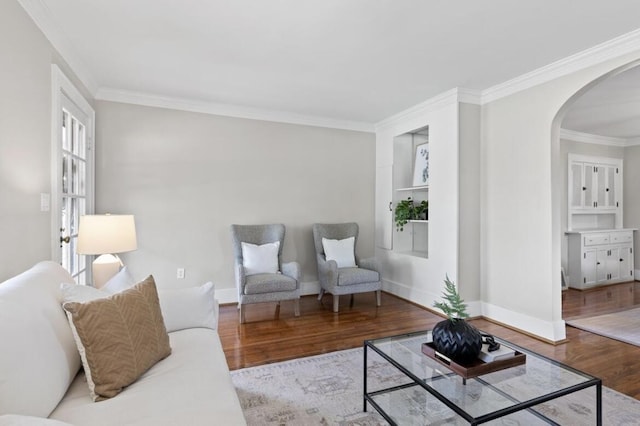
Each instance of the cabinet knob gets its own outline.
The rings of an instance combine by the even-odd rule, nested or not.
[[[583,186],[582,189],[584,191],[586,191],[587,188]]]
[[[392,202],[390,202],[389,205],[389,211],[393,211],[392,206]]]
[[[602,263],[598,262],[597,261],[596,265],[600,265]]]
[[[621,259],[618,260],[621,262],[623,262],[625,260],[621,258]]]

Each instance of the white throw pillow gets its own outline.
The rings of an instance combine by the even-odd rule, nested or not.
[[[251,275],[263,273],[276,273],[279,271],[278,258],[278,254],[280,243],[281,242],[277,241],[276,242],[259,245],[241,242],[242,253],[244,270],[246,275]]]
[[[217,329],[217,303],[215,299],[215,288],[212,282],[207,282],[201,286],[196,287],[169,289],[157,289],[158,296],[161,310],[167,332],[175,331],[190,328],[204,328]],[[60,287],[62,295],[62,305],[66,302],[74,302],[85,303],[90,301],[107,297],[111,295],[102,288],[98,289],[89,286],[63,283]]]
[[[338,268],[356,267],[354,249],[355,237],[351,237],[341,240],[329,239],[322,237],[322,243],[327,261],[332,260],[336,261]]]
[[[217,327],[217,313],[215,297],[215,288],[212,282],[207,282],[201,286],[188,288],[166,289],[158,289],[159,301],[167,332],[175,331],[190,328],[209,328],[215,330]]]
[[[129,272],[125,265],[119,272],[107,281],[100,289],[110,294],[114,294],[129,288],[136,284],[136,282]]]
[[[62,298],[62,305],[66,302],[72,302],[85,303],[94,300],[108,297],[110,294],[100,289],[85,285],[62,283],[60,287]]]

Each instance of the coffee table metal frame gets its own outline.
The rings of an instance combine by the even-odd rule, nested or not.
[[[488,386],[513,402],[513,405],[480,416],[474,417],[431,386],[427,381],[416,376],[399,362],[375,345],[379,342],[386,342],[396,339],[405,339],[416,338],[422,335],[425,337],[425,342],[430,341],[430,330],[417,332],[376,339],[366,340],[363,347],[364,359],[364,411],[367,412],[367,402],[373,407],[392,425],[397,424],[372,397],[379,395],[414,386],[420,386],[472,425],[477,425],[509,415],[519,411],[526,410],[553,425],[558,424],[531,408],[537,405],[594,386],[596,390],[596,422],[598,426],[602,425],[602,380],[559,362],[521,347],[505,340],[496,337],[496,341],[509,346],[517,350],[566,370],[584,378],[583,382],[523,401],[519,401],[486,381],[480,375],[474,379],[483,385]],[[382,389],[368,393],[367,388],[367,368],[368,350],[373,350],[388,362],[409,378],[411,382],[403,385]],[[457,374],[451,371],[448,376]],[[427,355],[419,354],[428,359]]]

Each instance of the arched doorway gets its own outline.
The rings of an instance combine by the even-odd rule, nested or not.
[[[553,120],[551,134],[553,220],[554,246],[553,254],[554,264],[561,266],[568,285],[575,284],[578,278],[585,281],[585,288],[600,282],[625,281],[625,276],[610,275],[604,267],[587,272],[580,269],[576,272],[576,261],[571,262],[570,245],[576,252],[575,243],[569,242],[579,237],[565,232],[581,229],[640,228],[640,195],[636,196],[629,182],[638,182],[635,187],[640,190],[640,173],[636,174],[635,170],[640,168],[640,118],[636,119],[629,110],[637,111],[640,106],[640,61],[634,61],[604,74],[582,87],[563,104]],[[618,210],[620,215],[616,217],[614,205],[596,212],[572,207],[588,199],[589,204],[595,202],[590,199],[590,188],[585,189],[586,185],[579,187],[585,193],[579,194],[577,203],[569,198],[578,191],[572,191],[573,176],[581,176],[588,181],[596,182],[591,169],[572,171],[569,159],[572,154],[576,158],[584,158],[588,163],[592,159],[629,160],[623,170],[628,173],[620,177],[621,187],[620,195],[625,201]],[[599,260],[596,251],[592,251],[593,258],[585,260],[578,268],[591,261],[596,265]],[[605,183],[608,179],[604,168],[600,176]],[[626,279],[633,280],[633,269]],[[594,183],[593,190],[597,189],[598,184]],[[595,274],[592,282],[589,274]],[[633,263],[640,265],[640,259]],[[613,173],[610,178],[613,183],[614,177]]]

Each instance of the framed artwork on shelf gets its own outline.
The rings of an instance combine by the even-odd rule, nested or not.
[[[415,159],[413,174],[413,186],[423,186],[429,184],[429,144],[427,143],[416,146]]]

